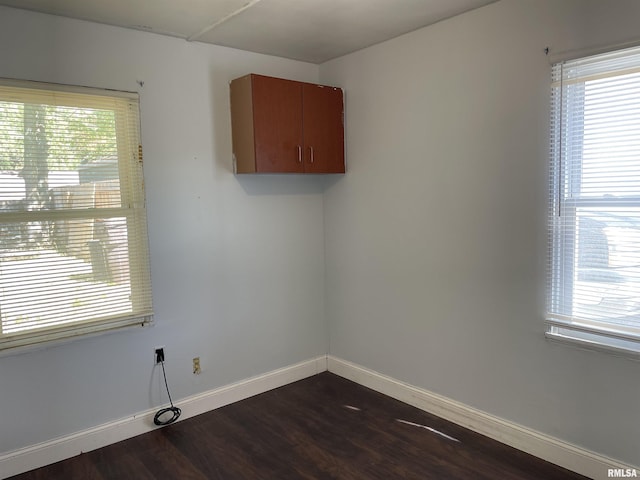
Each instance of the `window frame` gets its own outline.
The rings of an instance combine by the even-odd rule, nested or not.
[[[631,54],[640,55],[640,48],[625,46],[624,48],[585,57],[554,62],[552,66],[551,120],[549,180],[549,201],[547,285],[547,305],[545,317],[546,329],[545,336],[550,339],[574,344],[589,349],[594,349],[625,356],[640,357],[640,327],[617,325],[613,322],[590,320],[560,313],[562,301],[570,298],[574,302],[573,290],[577,266],[575,260],[579,213],[581,208],[603,208],[615,213],[615,207],[634,207],[640,209],[640,194],[615,196],[605,194],[598,196],[574,197],[574,192],[581,193],[582,153],[578,155],[565,155],[565,150],[575,150],[576,146],[570,143],[576,138],[583,138],[577,148],[584,149],[584,139],[580,131],[584,132],[586,79],[583,83],[569,81],[565,84],[564,65],[603,56],[624,56],[627,49]],[[573,219],[571,224],[566,223],[565,218]],[[566,120],[576,118],[581,119],[576,122]]]
[[[102,101],[111,101],[119,103],[119,108],[114,108],[119,189],[120,193],[120,207],[107,208],[53,209],[30,211],[0,212],[0,223],[10,222],[25,223],[35,220],[83,219],[87,220],[125,218],[127,233],[126,249],[129,265],[130,313],[107,316],[89,317],[81,321],[64,321],[45,328],[34,328],[7,334],[2,331],[3,321],[0,316],[0,355],[17,352],[36,347],[133,327],[145,326],[153,323],[150,267],[142,159],[142,146],[140,136],[140,105],[138,93],[49,83],[0,78],[0,101],[23,103],[47,104],[42,102],[42,91],[55,96],[56,102],[49,105],[84,108],[104,108]],[[127,108],[123,108],[123,102],[127,102]]]

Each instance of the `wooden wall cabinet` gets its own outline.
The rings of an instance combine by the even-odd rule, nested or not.
[[[250,173],[345,173],[343,113],[344,109],[342,89],[253,74],[232,80],[230,87],[233,153],[234,157],[234,171],[239,174]]]

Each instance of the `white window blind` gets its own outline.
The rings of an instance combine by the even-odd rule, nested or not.
[[[547,336],[620,351],[640,352],[640,47],[556,64],[552,70],[552,92],[550,194],[550,263],[548,267],[548,289]]]
[[[1,80],[0,88],[0,350],[146,323],[151,320],[152,308],[139,126],[139,108],[137,94],[114,92],[36,83]]]

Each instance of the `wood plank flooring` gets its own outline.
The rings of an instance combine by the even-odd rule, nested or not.
[[[338,479],[343,480],[443,479],[530,480],[582,479],[586,478],[541,460],[327,372],[315,376],[137,437],[14,477],[11,480],[127,479],[234,480]],[[424,427],[429,427],[457,440],[453,440]]]

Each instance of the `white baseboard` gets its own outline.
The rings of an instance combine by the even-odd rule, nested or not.
[[[151,431],[158,428],[153,423],[153,418],[157,409],[153,409],[122,419],[39,444],[23,448],[0,455],[0,478],[5,478],[47,465]],[[323,355],[309,360],[183,399],[174,404],[183,410],[180,420],[186,419],[305,378],[327,370],[327,357]]]
[[[628,465],[618,461],[489,414],[432,392],[410,385],[347,361],[329,355],[328,360],[328,370],[333,373],[401,401],[530,454],[570,470],[594,479],[607,478],[608,469],[635,470],[640,476],[640,467]]]
[[[306,361],[186,398],[175,403],[182,409],[181,421],[191,417],[308,377],[327,370],[357,383],[404,402],[545,460],[594,479],[607,478],[607,469],[635,469],[640,476],[640,467],[632,466],[494,416],[426,390],[410,385],[347,361],[331,356],[321,356]],[[153,419],[156,408],[122,419],[39,444],[20,449],[0,455],[0,478],[5,478],[53,463],[154,430]]]

